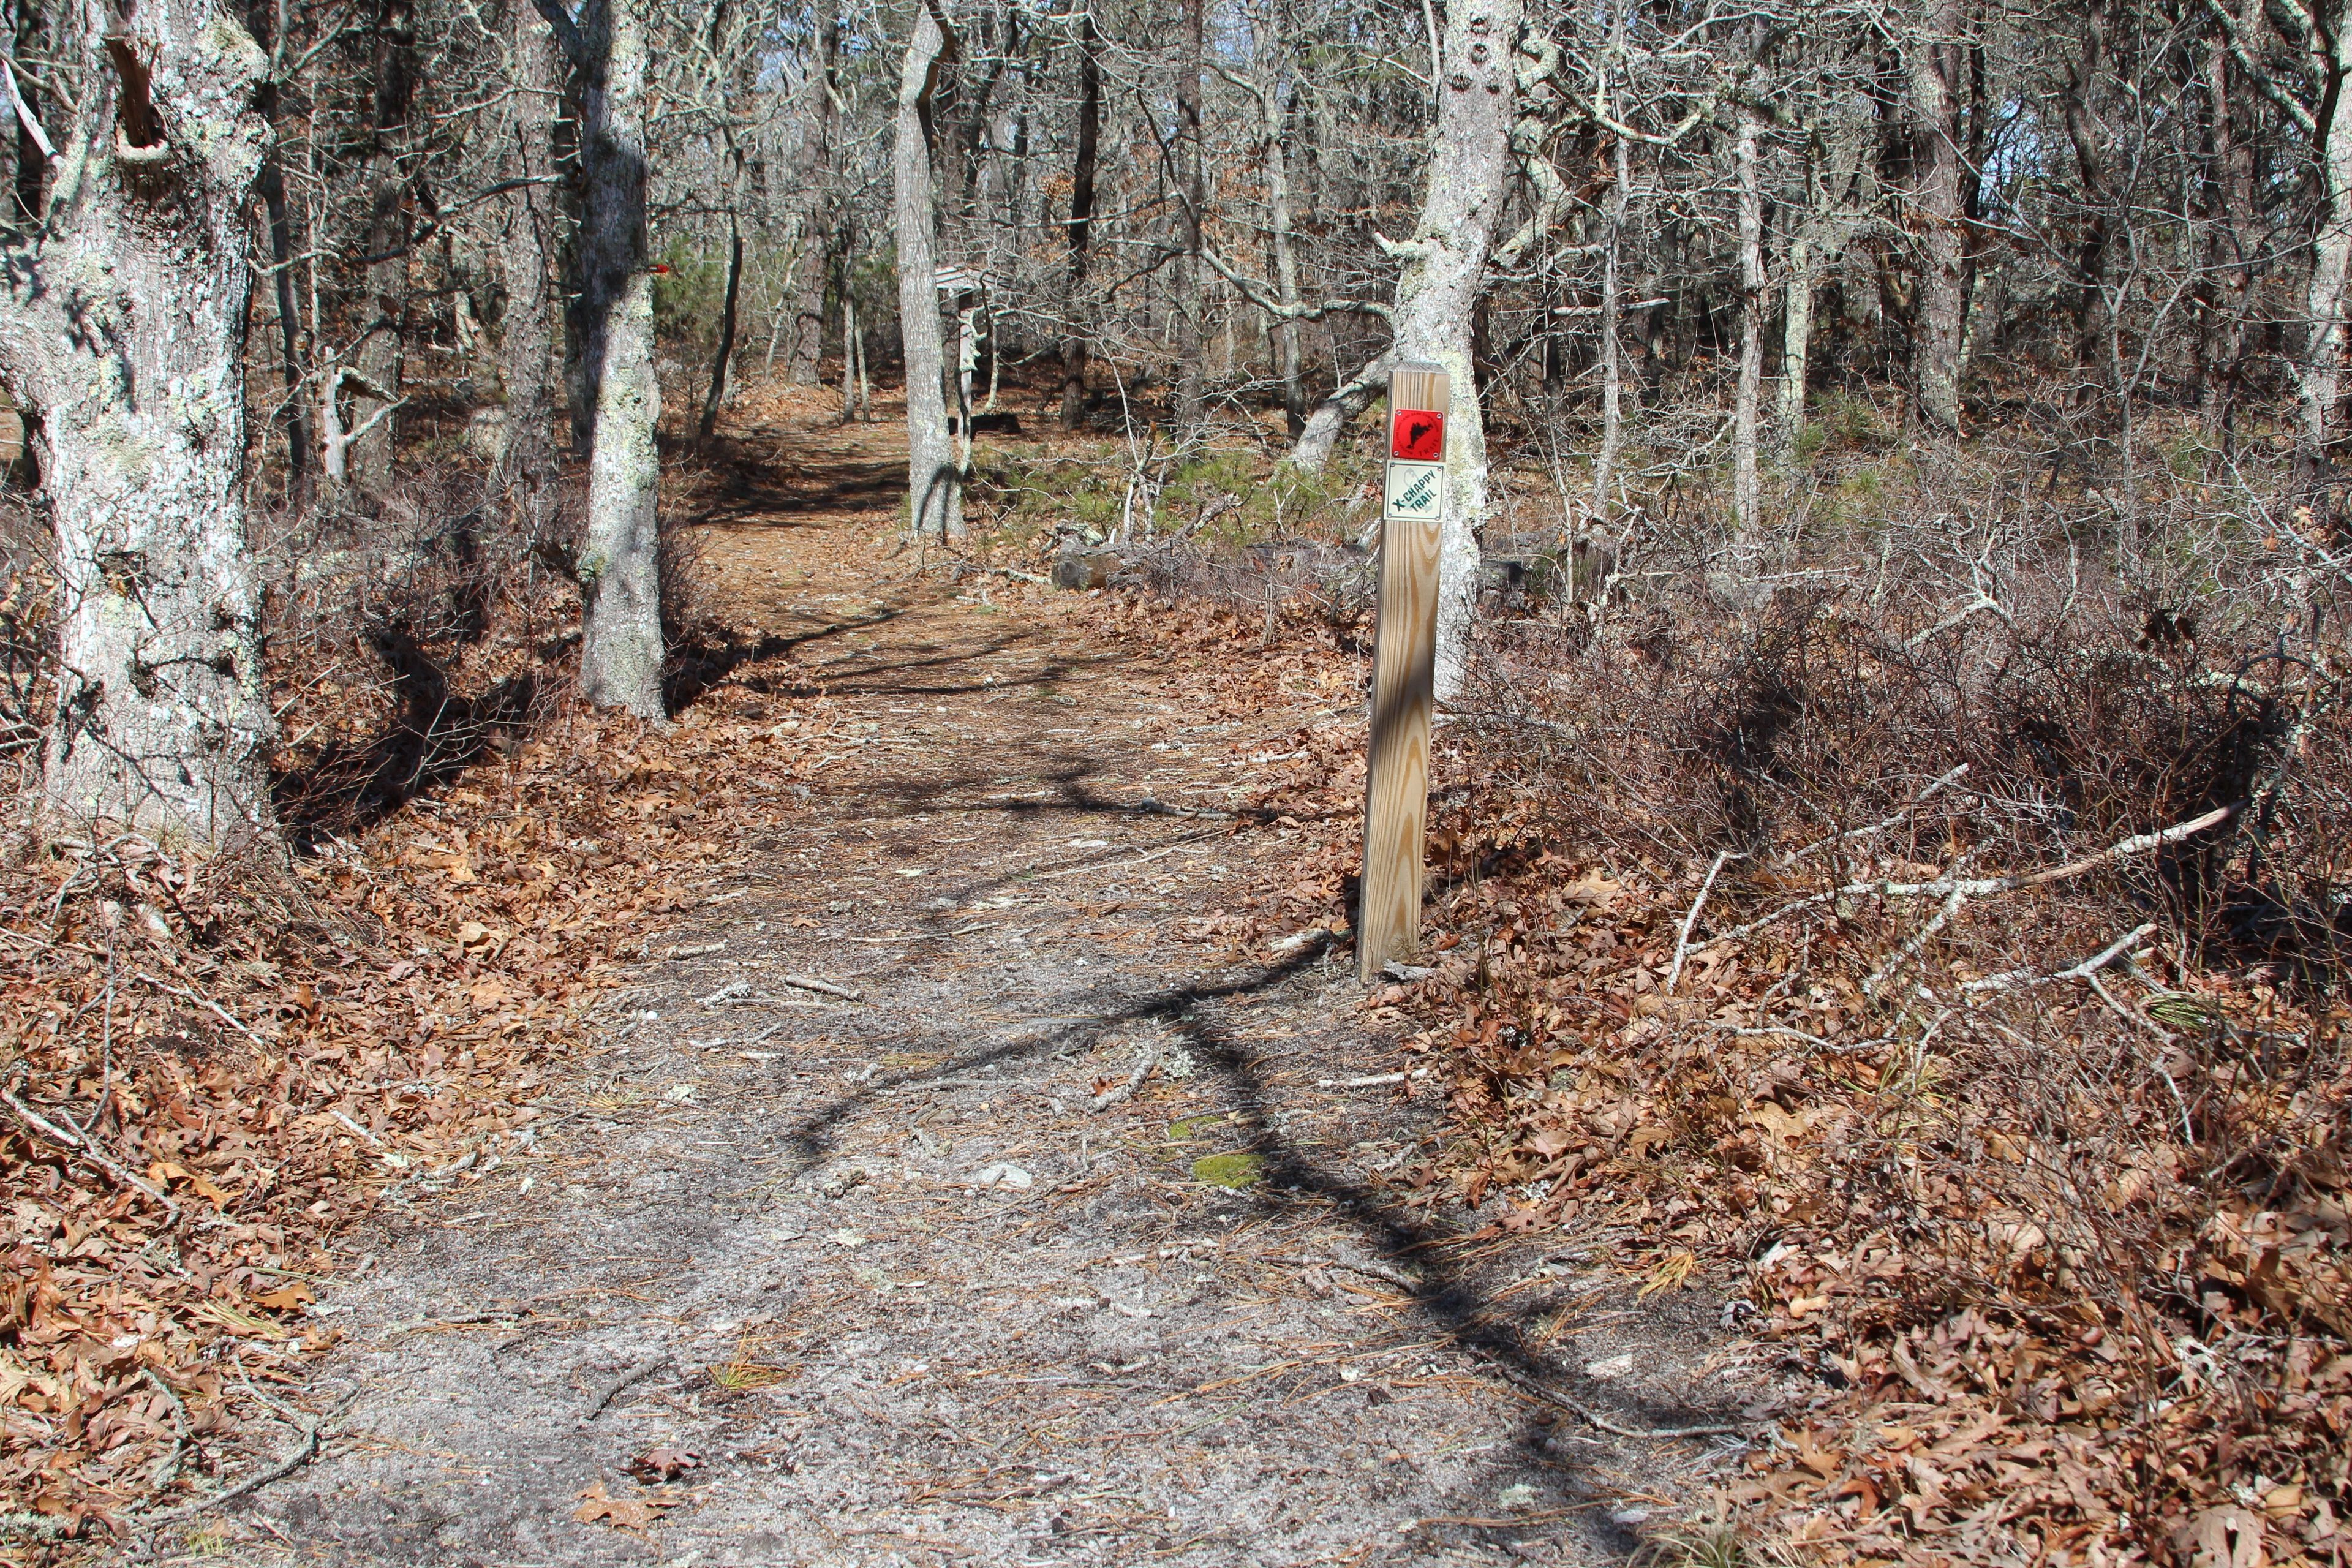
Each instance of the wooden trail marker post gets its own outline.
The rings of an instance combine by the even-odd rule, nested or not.
[[[1391,372],[1389,452],[1384,489],[1370,727],[1364,855],[1357,926],[1360,980],[1370,983],[1387,963],[1412,953],[1419,941],[1432,721],[1441,530],[1445,497],[1446,423],[1450,402],[1450,374],[1433,364],[1405,364]]]

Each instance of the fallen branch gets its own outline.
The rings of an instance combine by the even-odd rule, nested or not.
[[[779,977],[783,984],[801,989],[834,996],[853,1002],[863,1001],[862,994],[853,989],[827,981],[796,973],[787,973]]]
[[[1599,1429],[1621,1436],[1640,1439],[1668,1439],[1721,1436],[1745,1436],[1748,1428],[1731,1424],[1707,1424],[1660,1428],[1634,1428],[1611,1421],[1578,1401],[1558,1392],[1496,1360],[1487,1363],[1502,1377],[1541,1401],[1570,1412]]]
[[[2155,922],[2147,922],[2127,932],[2099,952],[2070,967],[2045,974],[2026,967],[1964,983],[1960,989],[1964,995],[1982,992],[2000,992],[2089,977],[2127,952],[2157,930]]]
[[[1389,1265],[1354,1261],[1336,1258],[1324,1259],[1293,1256],[1266,1254],[1258,1256],[1262,1262],[1307,1268],[1335,1268],[1382,1281],[1416,1294],[1423,1289],[1425,1282]]]
[[[293,1449],[268,1468],[226,1489],[163,1512],[138,1516],[130,1522],[142,1531],[189,1519],[252,1493],[296,1471],[316,1457],[320,1448],[320,1424],[315,1421],[301,1422],[301,1436]]]
[[[1149,1048],[1125,1082],[1095,1096],[1091,1103],[1091,1109],[1100,1110],[1131,1097],[1159,1063],[1159,1053],[1156,1047]]]
[[[1734,858],[1745,858],[1744,855],[1729,851],[1719,851],[1705,878],[1696,899],[1679,929],[1675,949],[1664,987],[1666,993],[1671,995],[1675,988],[1688,952],[1691,935],[1714,882],[1725,865]]]
[[[179,1205],[165,1193],[99,1150],[88,1139],[55,1125],[25,1104],[14,1093],[0,1089],[0,1099],[28,1126],[117,1181],[142,1193],[165,1207],[167,1229],[177,1226],[180,1215]]]
[[[1862,989],[1865,996],[1874,997],[1880,989],[1957,916],[1964,900],[1964,893],[1956,889],[1946,899],[1938,912],[1883,964],[1864,981]]]
[[[1948,876],[1929,882],[1858,881],[1799,899],[1748,923],[1711,939],[1705,946],[1713,947],[1745,937],[1796,912],[1843,898],[1874,896],[1895,898],[1946,897],[1957,892],[1964,899],[1981,898],[2072,879],[2130,856],[2170,844],[2228,821],[2241,807],[2229,805],[2168,828],[2123,840],[2090,857],[2042,871],[1960,880]]]
[[[1807,857],[1836,845],[1852,840],[1871,837],[1900,824],[1923,804],[1945,788],[1966,775],[1970,764],[1964,763],[1931,782],[1911,801],[1895,813],[1876,824],[1833,836],[1791,852],[1779,862],[1783,868],[1791,866]]]
[[[178,995],[208,1010],[266,1050],[268,1042],[218,1004],[192,990],[173,985],[142,971],[134,972],[134,978],[171,994]]]
[[[630,1386],[671,1363],[673,1358],[670,1352],[665,1352],[628,1368],[602,1386],[585,1411],[578,1419],[578,1425],[584,1427],[594,1421],[614,1397]]]

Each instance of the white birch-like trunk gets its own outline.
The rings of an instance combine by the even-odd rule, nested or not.
[[[583,158],[588,182],[583,271],[591,321],[589,353],[594,404],[586,523],[579,564],[584,615],[581,677],[583,694],[598,707],[619,707],[653,722],[667,718],[660,683],[665,644],[661,624],[657,521],[659,470],[656,435],[661,398],[654,364],[652,282],[646,263],[647,126],[646,34],[638,0],[600,0],[597,15],[583,18],[592,57],[602,60],[583,96]]]
[[[1733,543],[1734,571],[1743,580],[1752,574],[1761,545],[1761,505],[1759,453],[1759,412],[1764,329],[1765,276],[1760,190],[1758,171],[1758,118],[1751,110],[1740,111],[1735,150],[1739,256],[1739,363],[1734,399],[1733,436],[1736,533]]]
[[[63,11],[58,43],[83,88],[72,123],[60,127],[46,224],[17,231],[0,254],[0,373],[26,401],[57,540],[60,676],[44,760],[46,804],[52,821],[86,833],[121,826],[164,842],[209,847],[274,829],[267,763],[275,731],[263,691],[257,586],[246,535],[247,416],[241,353],[250,281],[247,210],[269,134],[252,105],[268,61],[216,0],[146,0],[125,12],[88,4]]]
[[[1782,342],[1782,376],[1778,391],[1776,448],[1780,462],[1794,461],[1803,435],[1812,313],[1818,269],[1816,253],[1811,236],[1801,229],[1790,239],[1787,259]]]
[[[911,530],[916,537],[962,538],[961,473],[951,449],[943,385],[943,344],[936,284],[936,214],[929,120],[945,36],[929,8],[917,13],[903,67],[894,129],[893,184],[901,329],[906,368]]]
[[[1452,376],[1446,500],[1442,533],[1434,689],[1441,701],[1458,696],[1465,683],[1480,560],[1478,536],[1488,505],[1488,462],[1472,352],[1473,319],[1513,164],[1508,139],[1517,106],[1513,53],[1521,28],[1522,0],[1457,0],[1450,8],[1440,58],[1444,68],[1424,205],[1412,240],[1396,248],[1403,261],[1393,312],[1396,361],[1435,363]]]
[[[1625,137],[1615,137],[1612,179],[1604,214],[1603,269],[1600,327],[1603,414],[1601,440],[1593,466],[1592,506],[1595,516],[1605,520],[1610,514],[1610,495],[1622,439],[1622,357],[1621,342],[1622,305],[1622,247],[1624,225],[1631,187],[1630,150]],[[1612,65],[1622,59],[1625,0],[1612,8]],[[1605,71],[1600,87],[1601,112],[1606,113],[1609,81]]]
[[[2305,301],[2305,343],[2294,365],[2296,390],[2295,470],[2306,481],[2323,467],[2339,398],[2347,335],[2346,305],[2347,270],[2352,270],[2352,129],[2339,101],[2320,135],[2319,170],[2322,199]],[[2340,79],[2352,72],[2352,26],[2338,26],[2334,39],[2333,72]]]

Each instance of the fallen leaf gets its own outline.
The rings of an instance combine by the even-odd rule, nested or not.
[[[626,1467],[630,1474],[646,1482],[667,1481],[676,1479],[686,1471],[699,1468],[702,1462],[698,1455],[668,1446],[658,1446],[632,1459]]]
[[[583,1500],[572,1516],[582,1523],[603,1521],[621,1530],[642,1531],[658,1511],[676,1506],[673,1500],[648,1494],[613,1496],[608,1492],[604,1482],[600,1480],[575,1495]]]

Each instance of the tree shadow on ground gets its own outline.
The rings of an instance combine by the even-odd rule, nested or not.
[[[992,1034],[1020,1037],[973,1043],[968,1031],[926,1027],[865,1042],[877,1061],[883,1049],[947,1056],[937,1067],[877,1075],[796,1121],[786,1135],[802,1175],[832,1159],[839,1127],[888,1093],[950,1082],[1018,1064],[1078,1055],[1138,1025],[1167,1029],[1223,1090],[1224,1109],[1247,1114],[1251,1131],[1247,1151],[1264,1161],[1261,1205],[1268,1203],[1341,1226],[1409,1301],[1418,1334],[1464,1350],[1502,1381],[1631,1440],[1665,1440],[1755,1426],[1734,1411],[1712,1411],[1633,1394],[1624,1385],[1586,1378],[1531,1340],[1493,1281],[1483,1279],[1475,1260],[1452,1256],[1458,1245],[1473,1238],[1407,1206],[1286,1138],[1271,1113],[1284,1108],[1251,1048],[1235,1037],[1223,1016],[1236,1004],[1274,996],[1339,953],[1343,943],[1326,931],[1279,962],[1124,994],[1074,991],[1038,1000],[1039,1015],[1001,1025]],[[1519,1455],[1561,1476],[1588,1465],[1545,1453]],[[1528,1416],[1517,1439],[1528,1450],[1543,1447],[1547,1426]],[[1601,1530],[1620,1551],[1636,1544],[1630,1531],[1612,1525]],[[1517,1521],[1464,1519],[1464,1527],[1525,1529]],[[967,887],[960,903],[998,883]],[[1596,1457],[1612,1447],[1591,1439]]]

